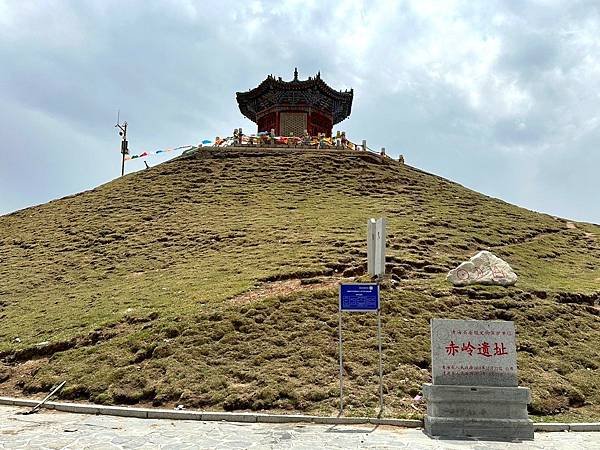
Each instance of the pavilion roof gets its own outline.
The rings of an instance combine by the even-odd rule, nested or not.
[[[297,70],[295,70],[293,81],[283,81],[280,77],[276,79],[271,74],[255,88],[245,92],[237,92],[236,97],[240,110],[244,116],[257,123],[257,115],[261,112],[275,106],[293,106],[297,105],[310,106],[316,109],[330,113],[333,119],[333,124],[339,123],[350,115],[353,96],[353,90],[337,91],[326,84],[321,78],[319,73],[314,77],[310,77],[306,80],[299,80]]]

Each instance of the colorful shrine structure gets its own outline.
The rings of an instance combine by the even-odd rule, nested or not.
[[[353,97],[353,90],[337,91],[326,84],[320,77],[320,72],[314,77],[310,77],[306,80],[298,80],[298,70],[295,68],[293,81],[283,81],[280,77],[276,79],[270,75],[254,89],[246,92],[237,92],[236,97],[241,113],[246,117],[258,125],[258,132],[273,133],[278,136],[302,136],[307,133],[311,136],[324,135],[331,138],[333,125],[342,121],[350,115]]]

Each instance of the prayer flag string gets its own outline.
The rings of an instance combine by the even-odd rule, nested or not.
[[[186,145],[184,146],[178,146],[180,147],[162,149],[154,151],[145,151],[139,154],[131,155],[125,155],[125,160],[131,160],[159,154],[166,153],[178,150],[186,150],[196,147],[192,145]],[[210,143],[211,141],[207,141]]]

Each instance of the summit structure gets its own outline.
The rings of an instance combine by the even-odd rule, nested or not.
[[[241,113],[258,125],[258,132],[273,132],[279,136],[301,136],[306,133],[312,136],[323,134],[330,138],[333,125],[339,123],[350,115],[353,97],[353,90],[337,91],[326,84],[321,78],[320,73],[305,80],[298,80],[298,70],[295,68],[293,81],[285,81],[270,75],[254,89],[246,92],[237,92],[236,97]]]

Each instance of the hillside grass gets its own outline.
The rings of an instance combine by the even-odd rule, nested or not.
[[[221,410],[256,410],[335,414],[338,404],[337,281],[365,279],[367,218],[385,216],[388,223],[388,279],[382,291],[385,401],[387,417],[421,417],[425,407],[412,399],[430,378],[429,319],[435,317],[514,320],[516,325],[520,384],[533,390],[531,413],[543,420],[600,420],[600,226],[576,223],[522,209],[388,159],[379,160],[354,152],[310,152],[278,150],[206,149],[144,171],[129,175],[87,192],[0,217],[0,394],[35,394],[67,379],[60,397],[112,404],[145,404]],[[344,316],[347,413],[358,415],[378,413],[376,316],[361,314]],[[487,249],[509,262],[520,278],[512,288],[484,287],[454,288],[444,280],[446,272],[479,250]]]

